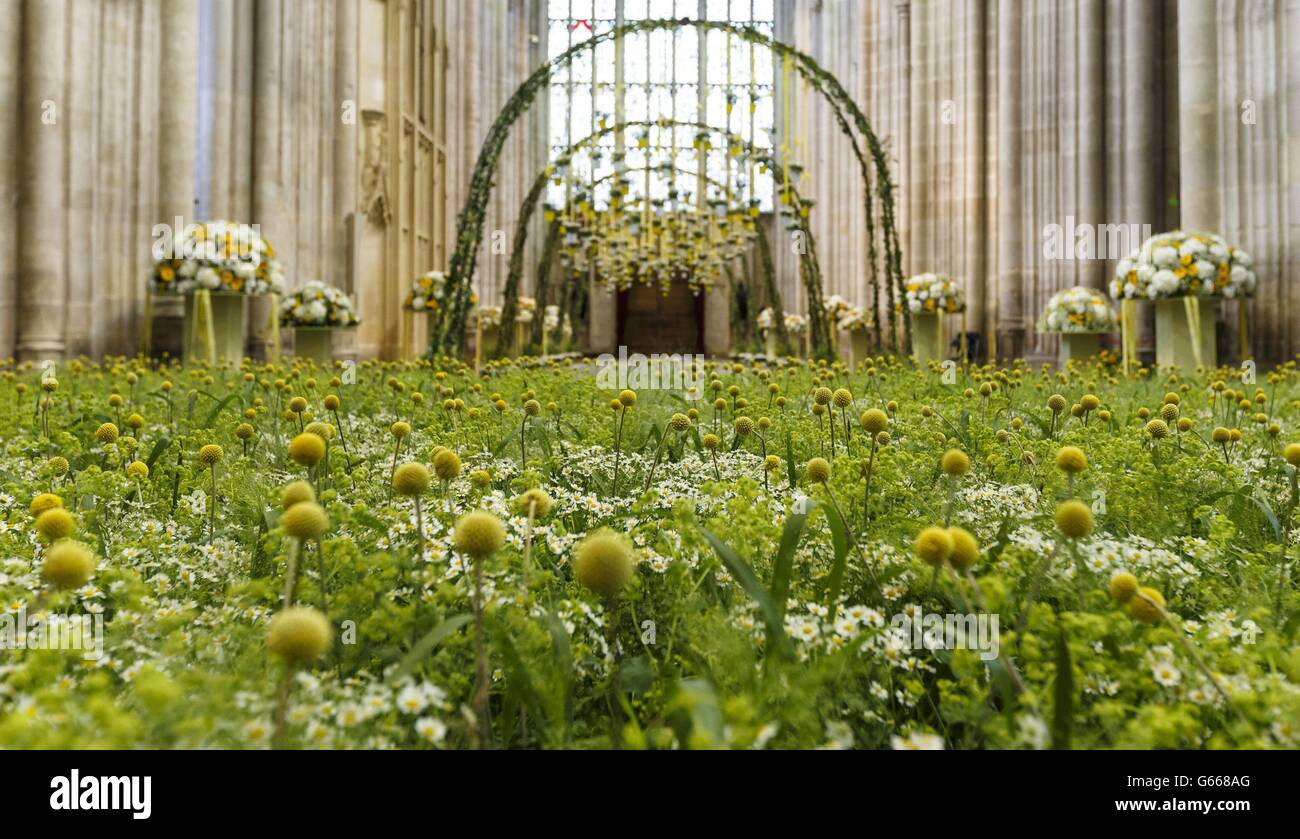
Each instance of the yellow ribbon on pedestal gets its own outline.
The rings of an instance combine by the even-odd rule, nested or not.
[[[965,309],[961,313],[961,354],[963,367],[969,363],[967,340],[968,340],[967,319],[967,315]]]
[[[1126,377],[1130,374],[1136,354],[1136,300],[1125,298],[1121,303],[1120,321],[1121,329],[1121,343],[1123,370]]]
[[[209,364],[215,364],[217,359],[214,319],[212,308],[211,290],[203,288],[195,291],[194,310],[194,338],[202,342],[202,349]]]
[[[270,294],[271,305],[270,320],[268,327],[270,338],[268,344],[271,360],[276,363],[280,361],[282,349],[280,326],[280,307],[279,294]]]
[[[1239,298],[1238,305],[1239,358],[1243,361],[1251,357],[1249,337],[1248,334],[1248,307],[1246,298]]]
[[[1201,325],[1199,299],[1196,295],[1188,295],[1183,297],[1186,319],[1196,368],[1203,368],[1203,363],[1201,341]]]
[[[481,313],[476,313],[475,320],[475,369],[476,375],[482,372],[482,353],[483,333]]]
[[[410,333],[411,331],[409,324],[413,314],[407,309],[402,309],[400,317],[399,358],[405,361],[409,356]]]

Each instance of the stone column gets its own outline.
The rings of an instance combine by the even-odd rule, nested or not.
[[[998,122],[999,128],[997,186],[998,214],[998,272],[997,353],[1000,358],[1014,358],[1023,355],[1025,344],[1024,298],[1023,138],[1021,71],[1022,67],[1022,21],[1026,12],[1020,0],[999,0],[998,17]]]
[[[897,17],[897,85],[895,94],[898,104],[895,123],[899,137],[897,148],[899,173],[910,181],[911,150],[910,97],[911,74],[910,57],[910,0],[899,0],[895,6]],[[897,228],[901,231],[910,230],[911,216],[911,206],[908,187],[895,189],[898,211]],[[902,255],[902,269],[905,277],[914,272],[910,246],[905,246]],[[911,245],[900,236],[900,246]],[[893,317],[891,312],[883,312],[884,318]],[[881,294],[882,300],[887,300],[887,295]]]
[[[968,303],[967,330],[979,331],[987,344],[987,325],[992,320],[986,317],[988,229],[986,192],[987,122],[986,49],[985,32],[988,16],[985,0],[965,0],[966,25],[963,29],[967,42],[962,69],[964,75],[963,100],[959,103],[958,118],[962,128],[965,161],[963,229],[965,260],[963,271]],[[955,332],[961,327],[955,324]]]
[[[65,122],[68,116],[65,89],[67,7],[64,0],[27,0],[23,8],[22,107],[18,128],[22,150],[18,173],[21,231],[18,242],[19,288],[16,350],[19,359],[37,361],[59,359],[65,352],[66,292]]]
[[[156,212],[152,224],[175,225],[178,217],[185,225],[195,221],[195,178],[199,116],[197,102],[199,46],[199,5],[191,0],[163,0],[160,12],[160,66],[158,108],[158,174]],[[155,298],[153,335],[160,339],[180,334],[183,315],[182,301],[173,297]],[[208,178],[216,178],[225,174],[225,165],[209,170]],[[214,137],[225,127],[223,116],[218,115]],[[146,293],[142,285],[131,297],[133,303]],[[173,235],[179,237],[184,230],[173,229]],[[178,347],[169,344],[166,348],[174,353]]]
[[[1216,0],[1179,0],[1177,11],[1178,69],[1179,206],[1182,229],[1221,233],[1220,192],[1218,177],[1218,132],[1217,128],[1219,79],[1216,8]]]
[[[14,2],[0,3],[0,109],[0,119],[9,130],[0,130],[0,360],[13,355],[15,338],[15,310],[18,282],[16,257],[21,235],[19,227],[18,203],[19,191],[18,166],[21,156],[19,121],[37,118],[24,110],[20,115],[18,104],[22,99],[20,80],[21,64],[22,4]]]
[[[262,232],[276,248],[285,248],[285,241],[274,238],[286,221],[280,202],[281,94],[282,67],[281,40],[283,32],[282,0],[256,0],[253,65],[253,138],[252,151],[253,173],[251,223],[259,225]],[[250,300],[249,315],[250,355],[265,356],[270,302],[265,298]]]
[[[1078,47],[1080,55],[1078,127],[1078,144],[1079,220],[1100,230],[1100,225],[1106,223],[1106,186],[1105,113],[1106,86],[1105,69],[1105,0],[1081,0],[1078,15]],[[1101,290],[1106,288],[1109,275],[1107,267],[1124,254],[1103,253],[1102,249],[1109,245],[1098,239],[1096,259],[1077,261],[1077,281],[1080,285]],[[1126,247],[1136,247],[1137,243],[1131,243]]]
[[[334,12],[334,45],[333,108],[327,117],[333,121],[333,171],[332,214],[330,221],[333,257],[331,267],[333,284],[353,295],[357,280],[355,276],[358,138],[361,115],[358,94],[358,13],[357,0],[337,0]],[[348,330],[343,333],[343,355],[355,358],[356,330]],[[350,121],[345,121],[345,114],[350,116]]]
[[[1157,195],[1161,168],[1157,164],[1162,149],[1156,129],[1156,119],[1160,112],[1158,100],[1167,93],[1158,89],[1159,66],[1152,58],[1153,50],[1158,51],[1159,42],[1152,42],[1153,33],[1160,31],[1161,11],[1157,0],[1132,0],[1123,4],[1122,38],[1123,48],[1123,81],[1124,193],[1123,204],[1126,224],[1150,224],[1156,232],[1160,221]],[[1136,332],[1139,352],[1149,356],[1154,347],[1153,310],[1139,314]]]

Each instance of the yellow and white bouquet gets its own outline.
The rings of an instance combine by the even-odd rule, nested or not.
[[[284,273],[275,251],[256,226],[222,220],[214,220],[187,226],[172,238],[164,237],[155,240],[153,248],[154,264],[150,279],[151,292],[162,294],[187,294],[202,290],[221,293],[257,296],[283,293]]]
[[[301,328],[319,327],[334,328],[356,327],[359,323],[352,300],[342,291],[318,281],[308,281],[284,298],[280,305],[280,322],[282,326]]]
[[[434,270],[426,273],[414,281],[403,303],[403,309],[411,311],[436,311],[440,306],[444,293],[446,282],[446,275],[440,271]]]
[[[807,329],[808,321],[806,317],[801,315],[791,313],[787,313],[784,318],[784,322],[788,333],[793,334],[801,334]]]
[[[1045,333],[1087,333],[1092,334],[1113,332],[1118,324],[1115,315],[1102,294],[1090,288],[1076,287],[1055,293],[1049,300],[1038,325],[1039,331]]]
[[[870,324],[869,312],[861,307],[848,305],[841,310],[837,323],[839,329],[852,332],[867,329]]]
[[[560,327],[560,314],[558,305],[552,304],[546,306],[544,311],[543,328],[547,334],[553,333]]]
[[[912,313],[958,313],[964,311],[966,307],[963,287],[945,274],[923,273],[909,278],[905,284],[907,306]]]
[[[1188,232],[1174,230],[1149,238],[1133,253],[1118,262],[1115,275],[1110,284],[1110,295],[1117,299],[1157,299],[1190,296],[1231,298],[1254,296],[1256,281],[1250,257],[1246,252],[1231,247],[1217,234]]]
[[[531,323],[536,315],[537,303],[535,298],[526,296],[520,296],[517,300],[517,308],[515,316],[515,322],[523,324]]]
[[[484,306],[476,309],[476,316],[479,324],[485,329],[495,328],[500,326],[502,318],[502,308],[498,306]]]

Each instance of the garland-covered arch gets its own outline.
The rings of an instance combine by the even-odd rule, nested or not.
[[[902,293],[901,253],[894,218],[893,185],[889,176],[885,150],[867,120],[835,76],[822,69],[810,56],[750,26],[739,26],[723,21],[684,20],[652,19],[618,26],[573,46],[535,70],[508,101],[489,131],[474,168],[466,201],[458,219],[456,245],[449,267],[447,305],[437,311],[431,342],[431,353],[455,353],[463,344],[471,297],[470,290],[486,218],[486,210],[500,156],[513,127],[548,83],[553,69],[570,63],[583,50],[594,50],[598,44],[640,32],[690,27],[728,32],[754,45],[763,46],[790,63],[805,82],[826,99],[853,148],[864,177],[864,197],[869,248],[874,257],[874,219],[870,170],[852,132],[856,129],[865,140],[875,172],[875,189],[879,199],[884,250],[884,271],[891,300]],[[810,321],[810,338],[819,353],[826,353],[829,342],[823,322]],[[902,346],[910,351],[910,318],[904,305]],[[875,264],[872,259],[873,302],[877,299]],[[877,336],[881,335],[877,309],[873,306]],[[891,336],[898,345],[898,336],[891,317]],[[811,279],[805,271],[805,285]]]
[[[564,150],[562,157],[569,157],[612,133],[645,127],[673,127],[692,128],[717,133],[727,141],[727,146],[738,146],[747,157],[752,157],[772,171],[775,185],[781,191],[787,191],[783,169],[776,165],[775,158],[738,135],[700,122],[659,119],[628,121],[606,126],[578,140]],[[513,322],[523,270],[523,254],[532,217],[551,175],[549,164],[537,177],[520,208],[512,241],[512,250],[502,308],[502,323]],[[788,332],[785,325],[783,300],[776,282],[765,235],[759,228],[765,255],[763,262],[765,289],[773,308],[779,351],[786,355],[791,351]],[[806,220],[800,219],[804,223],[798,227],[804,234],[807,247],[801,257],[801,279],[815,278],[816,282],[807,288],[816,290],[815,296],[809,291],[809,319],[817,318],[824,321],[824,311],[820,295],[820,277],[811,237],[806,230]],[[498,336],[496,354],[503,355],[509,351],[509,341],[504,330]],[[544,286],[539,273],[538,306],[545,307]],[[787,190],[794,196],[796,209],[804,202],[792,183]],[[534,326],[534,340],[540,341],[539,326]]]

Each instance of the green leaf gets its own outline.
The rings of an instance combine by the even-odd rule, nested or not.
[[[749,565],[735,553],[733,549],[712,532],[701,525],[700,529],[723,563],[731,574],[748,594],[757,602],[764,617],[766,627],[767,647],[770,650],[776,649],[784,655],[792,654],[789,640],[784,630],[783,620],[779,610]]]
[[[154,446],[145,462],[151,472],[156,461],[171,444],[171,438],[163,436],[157,441]]]
[[[1257,487],[1254,493],[1246,497],[1258,507],[1269,523],[1273,531],[1274,537],[1278,542],[1284,541],[1282,528],[1270,504]]]
[[[791,433],[788,429],[785,434],[787,472],[791,488],[797,485],[799,478],[799,471],[795,460]]]
[[[212,426],[223,409],[239,396],[236,394],[230,394],[223,399],[211,410],[206,419],[204,424],[208,427]]]
[[[417,642],[398,664],[388,678],[389,683],[396,683],[411,673],[432,651],[440,643],[472,620],[472,614],[461,614],[446,619]]]
[[[850,540],[844,523],[834,509],[824,507],[828,523],[831,530],[834,553],[834,558],[829,580],[826,605],[833,617],[835,608],[840,596],[847,567],[847,559],[850,547]]]
[[[792,513],[785,523],[773,569],[773,573],[770,588],[771,597],[780,616],[784,616],[785,605],[788,597],[793,567],[793,557],[804,528],[807,517],[807,513]]]
[[[1070,750],[1073,719],[1074,689],[1074,679],[1071,656],[1065,631],[1058,627],[1056,647],[1056,670],[1054,682],[1054,705],[1052,731],[1052,744],[1054,749]]]

